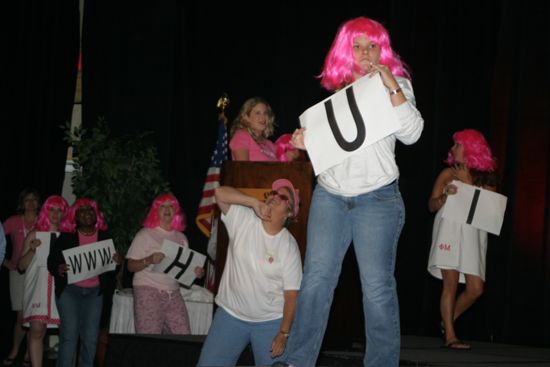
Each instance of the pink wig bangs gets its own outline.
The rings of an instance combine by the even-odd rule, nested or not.
[[[355,39],[360,36],[365,36],[380,46],[381,51],[379,63],[388,66],[392,73],[397,76],[401,76],[410,79],[410,76],[405,66],[398,55],[392,49],[390,43],[390,38],[388,32],[383,25],[371,19],[364,17],[358,17],[344,23],[339,29],[329,52],[326,57],[323,69],[320,75],[322,87],[330,91],[335,91],[354,81],[353,71],[362,72],[359,67],[355,62],[352,50]]]
[[[467,167],[483,172],[488,171],[494,171],[496,168],[496,161],[493,156],[489,145],[481,132],[473,129],[466,129],[454,133],[453,138],[454,142],[462,145],[465,163]],[[450,151],[449,151],[446,163],[452,165],[456,163]]]
[[[62,219],[66,214],[69,206],[64,198],[58,195],[52,195],[46,199],[39,213],[37,221],[36,228],[39,231],[50,231],[51,225],[49,217],[49,210],[52,208],[60,208],[62,212]]]
[[[107,225],[104,219],[103,215],[99,209],[97,204],[94,200],[86,198],[79,198],[70,206],[64,220],[62,222],[60,227],[61,231],[74,233],[77,229],[76,219],[75,219],[77,210],[81,207],[85,206],[89,206],[93,208],[96,215],[96,220],[95,229],[98,230],[104,231],[107,229]]]
[[[173,206],[175,210],[175,214],[171,224],[172,229],[179,231],[184,231],[186,227],[186,220],[185,215],[182,210],[177,199],[173,194],[169,193],[164,193],[159,195],[155,198],[149,211],[142,225],[146,228],[154,228],[160,226],[160,220],[158,212],[159,207],[164,203],[168,201]]]

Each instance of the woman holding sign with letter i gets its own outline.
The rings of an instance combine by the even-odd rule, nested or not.
[[[433,276],[443,280],[443,288],[440,301],[441,323],[441,331],[447,348],[456,349],[471,349],[469,345],[457,338],[454,328],[454,321],[471,306],[483,292],[485,277],[485,261],[487,246],[487,232],[468,225],[442,218],[442,209],[449,195],[457,194],[457,186],[453,184],[453,180],[495,191],[497,186],[496,163],[490,148],[483,135],[478,131],[471,129],[466,129],[453,134],[454,146],[450,149],[446,162],[449,166],[440,173],[435,182],[428,205],[431,212],[437,212],[433,227],[432,244],[429,257],[428,270]],[[465,289],[457,298],[456,295],[459,282],[466,283]]]
[[[103,305],[103,296],[110,300],[111,294],[103,294],[114,285],[114,271],[107,272],[69,285],[67,273],[70,269],[70,265],[66,263],[63,251],[82,246],[90,245],[110,238],[106,231],[107,227],[103,216],[94,200],[79,197],[69,209],[67,214],[61,225],[62,232],[50,249],[50,253],[48,257],[48,269],[55,280],[55,286],[56,300],[60,318],[59,337],[59,347],[57,363],[57,367],[73,367],[73,360],[76,355],[78,342],[80,337],[79,367],[93,367],[100,327]],[[118,255],[113,253],[113,261],[118,263]]]
[[[60,321],[55,301],[54,288],[51,274],[48,272],[46,260],[49,253],[49,249],[58,234],[60,224],[69,206],[64,198],[58,195],[52,195],[46,199],[39,213],[35,230],[31,231],[26,237],[22,254],[17,267],[21,272],[25,272],[25,288],[23,300],[23,326],[30,326],[28,347],[30,360],[33,367],[42,367],[44,339],[47,327],[58,327]]]
[[[372,126],[383,126],[388,119],[398,120],[398,129],[366,146],[359,147],[348,153],[340,153],[347,157],[319,172],[310,208],[303,281],[301,285],[294,330],[289,339],[285,361],[278,364],[308,367],[315,365],[326,328],[334,292],[341,270],[342,262],[349,246],[353,241],[362,287],[367,344],[364,366],[398,366],[400,347],[400,323],[394,271],[397,244],[405,219],[404,207],[398,185],[399,171],[395,161],[394,149],[397,139],[405,144],[414,144],[419,138],[423,128],[423,120],[414,103],[414,96],[408,72],[397,54],[392,50],[388,33],[384,26],[370,18],[358,17],[342,24],[327,56],[320,77],[322,86],[327,90],[336,92],[363,78],[380,81],[375,90],[386,107],[385,114],[379,114],[380,121],[368,121]],[[337,145],[338,136],[313,134],[321,124],[331,124],[328,117],[324,120],[300,122],[308,128],[294,131],[293,142],[296,147],[308,150],[310,157],[321,140],[324,147]],[[352,111],[354,119],[367,121],[370,115],[358,116]],[[357,99],[356,111],[364,100]],[[355,135],[359,136],[360,125],[358,121]],[[342,114],[351,115],[347,110]],[[335,108],[335,115],[340,116]]]
[[[180,286],[177,280],[164,273],[153,270],[153,265],[161,262],[166,255],[161,251],[163,242],[167,240],[188,248],[188,242],[186,237],[182,232],[185,228],[185,218],[176,197],[170,193],[163,193],[156,197],[143,224],[143,228],[137,233],[127,253],[129,271],[134,272],[133,285],[135,328],[137,334],[191,334],[190,325],[186,307],[180,292]],[[194,270],[196,277],[201,278],[204,274],[204,269],[197,266]]]

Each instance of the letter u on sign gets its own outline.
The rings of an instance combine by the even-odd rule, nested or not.
[[[358,107],[353,89],[353,85],[346,90],[346,95],[349,107],[357,129],[357,137],[352,141],[347,141],[343,136],[338,125],[331,100],[327,100],[324,104],[327,116],[328,123],[338,145],[344,150],[349,152],[357,149],[365,142],[366,132],[365,124]]]

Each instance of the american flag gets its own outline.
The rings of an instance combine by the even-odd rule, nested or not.
[[[198,227],[206,236],[210,237],[212,229],[212,224],[215,206],[216,206],[214,194],[214,189],[220,186],[220,176],[221,166],[224,161],[227,160],[228,154],[227,129],[226,124],[227,120],[224,114],[220,113],[219,119],[218,136],[216,146],[212,155],[210,164],[203,189],[202,198],[199,204],[198,213],[196,219],[196,223]]]
[[[207,247],[209,258],[207,262],[205,284],[207,289],[214,292],[215,288],[215,267],[213,261],[216,257],[217,237],[217,223],[218,219],[214,217],[216,205],[214,193],[215,188],[220,187],[220,176],[221,166],[228,156],[227,129],[227,119],[222,111],[219,118],[218,136],[215,149],[212,155],[210,165],[208,169],[196,220],[197,227],[207,236],[210,237]]]

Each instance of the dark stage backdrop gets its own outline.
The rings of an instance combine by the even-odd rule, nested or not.
[[[454,131],[476,127],[488,137],[500,165],[502,192],[510,198],[501,237],[491,236],[487,262],[486,293],[458,323],[461,337],[550,347],[549,170],[550,147],[549,60],[550,31],[546,24],[550,16],[548,5],[529,1],[448,2],[386,1],[382,2],[338,1],[335,7],[321,8],[297,2],[241,5],[233,2],[212,6],[172,1],[150,2],[146,7],[130,1],[86,1],[83,28],[83,120],[86,127],[94,124],[103,115],[116,132],[154,131],[164,172],[187,213],[190,223],[187,231],[192,247],[205,251],[206,240],[193,224],[205,175],[216,138],[216,100],[225,91],[232,101],[227,114],[232,120],[247,97],[258,95],[267,99],[275,110],[279,126],[275,135],[295,130],[300,113],[327,96],[316,78],[340,22],[363,14],[382,21],[391,33],[393,45],[411,68],[418,106],[426,122],[421,140],[413,146],[398,146],[396,154],[401,171],[400,184],[407,208],[407,220],[400,242],[396,272],[404,334],[437,335],[440,283],[426,273],[433,217],[426,208],[433,181],[442,168]],[[64,144],[56,127],[71,115],[67,102],[74,90],[78,15],[71,0],[54,5],[29,4],[20,6],[18,25],[9,43],[14,70],[3,70],[14,83],[7,92],[11,101],[2,128],[3,188],[0,199],[2,220],[10,214],[19,188],[33,182],[45,195],[61,188]],[[353,255],[349,255],[337,294],[328,335],[346,343],[363,339],[360,293]]]

